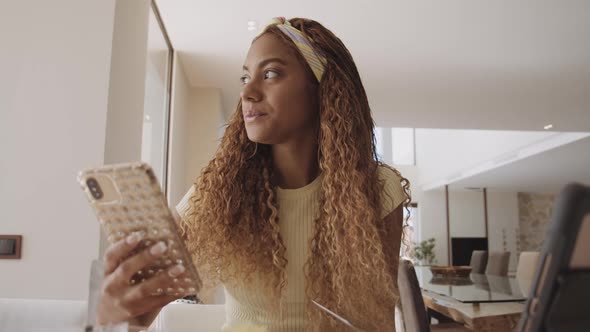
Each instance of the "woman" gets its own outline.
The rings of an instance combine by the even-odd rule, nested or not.
[[[245,323],[264,327],[270,331],[343,330],[343,325],[313,304],[312,300],[338,313],[357,327],[369,331],[394,330],[394,307],[398,299],[397,268],[403,221],[402,210],[410,201],[409,182],[396,171],[377,160],[374,141],[374,125],[365,91],[351,55],[339,39],[321,24],[311,20],[276,18],[253,42],[246,58],[241,79],[243,86],[236,112],[232,115],[218,150],[195,184],[177,207],[188,248],[202,277],[210,287],[222,282],[226,293],[227,329]],[[100,318],[102,322],[129,319],[148,324],[161,307],[174,298],[169,296],[149,297],[120,295],[134,290],[126,285],[125,289],[113,287],[103,298]],[[110,283],[122,285],[129,275],[117,272],[116,258],[123,257],[134,244],[122,243],[107,250],[107,290]],[[164,276],[143,288],[146,294],[170,281]],[[153,258],[153,254],[145,253],[143,261],[136,257],[138,267]]]

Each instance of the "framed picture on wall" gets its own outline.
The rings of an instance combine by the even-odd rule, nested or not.
[[[0,235],[0,259],[21,259],[21,251],[22,235]]]

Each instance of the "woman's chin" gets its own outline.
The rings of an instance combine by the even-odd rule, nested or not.
[[[247,135],[250,141],[261,144],[272,144],[272,138],[268,135],[264,135],[264,133],[256,132],[247,132]]]

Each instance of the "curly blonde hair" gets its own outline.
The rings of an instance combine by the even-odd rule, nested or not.
[[[353,58],[342,42],[329,30],[314,20],[295,18],[289,21],[312,41],[313,48],[327,57],[327,64],[321,82],[317,86],[319,105],[318,157],[319,167],[324,176],[321,184],[320,207],[315,224],[314,234],[309,243],[310,255],[305,265],[307,310],[311,330],[334,330],[340,324],[310,303],[313,299],[342,315],[364,330],[394,330],[394,309],[399,296],[394,278],[398,257],[386,257],[383,238],[386,231],[380,216],[383,184],[379,179],[377,169],[382,163],[378,160],[375,147],[374,126],[366,94]],[[192,197],[183,227],[188,247],[204,280],[247,285],[251,282],[253,275],[264,278],[270,300],[273,304],[282,303],[287,282],[285,248],[279,229],[278,210],[273,174],[271,146],[252,142],[247,137],[240,101],[228,124],[215,156],[203,170],[196,183],[196,194]],[[295,45],[276,26],[270,25],[262,32],[276,34],[298,57],[299,61],[305,62]],[[409,182],[396,170],[390,167],[402,180],[402,185],[407,196],[403,204],[407,208],[410,201]]]

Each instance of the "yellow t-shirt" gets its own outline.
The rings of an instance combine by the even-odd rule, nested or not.
[[[230,331],[232,326],[247,324],[266,327],[269,332],[303,331],[306,324],[304,295],[304,272],[303,267],[309,254],[308,241],[313,235],[313,222],[319,208],[319,197],[323,175],[321,173],[316,179],[306,186],[296,189],[287,189],[277,188],[277,201],[280,207],[279,212],[279,222],[280,232],[286,248],[287,270],[287,279],[285,311],[282,318],[270,313],[264,309],[264,297],[255,289],[249,289],[224,286],[226,299],[226,323],[224,329]],[[381,217],[384,218],[405,200],[406,196],[401,185],[401,178],[385,167],[378,167],[379,177],[384,183],[384,189],[382,193],[382,202]],[[189,200],[195,190],[193,185],[176,208],[182,219],[188,208]]]

